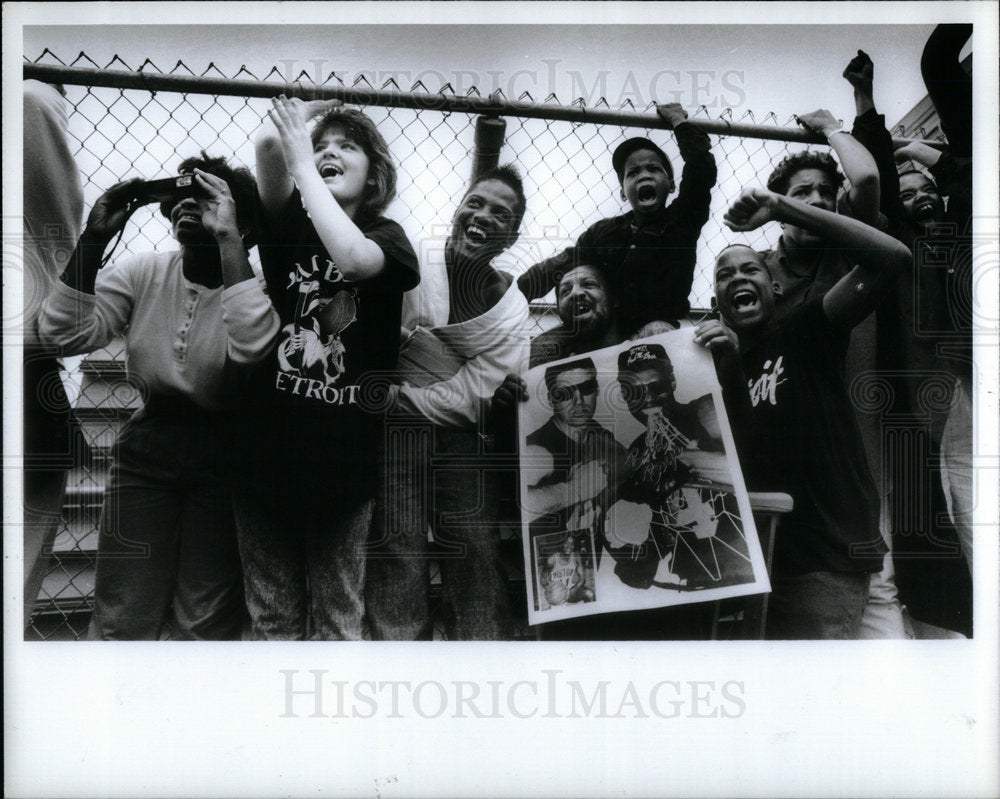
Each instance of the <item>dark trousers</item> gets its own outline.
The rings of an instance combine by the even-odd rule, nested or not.
[[[500,559],[498,513],[500,475],[509,464],[495,463],[495,458],[483,452],[480,438],[475,432],[434,426],[422,418],[395,418],[390,421],[382,461],[383,476],[376,504],[368,561],[366,607],[373,639],[410,640],[430,637],[429,581],[427,527],[432,524],[441,571],[443,608],[447,636],[451,640],[507,640],[514,635],[505,575]]]
[[[127,423],[115,445],[115,458],[106,488],[100,528],[94,613],[90,634],[92,638],[120,640],[153,640],[161,638],[221,640],[238,639],[244,615],[241,576],[230,492],[220,474],[222,432],[218,420],[178,414],[166,416],[140,411]]]
[[[766,634],[768,639],[858,639],[860,634],[862,617],[869,593],[870,573],[812,572],[780,578],[771,578],[772,590],[769,601]]]

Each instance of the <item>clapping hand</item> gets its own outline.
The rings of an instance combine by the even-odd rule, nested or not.
[[[305,124],[306,114],[306,103],[296,98],[287,98],[283,95],[272,99],[272,107],[267,113],[279,135],[288,172],[295,179],[305,169],[315,169],[312,153],[312,143]]]

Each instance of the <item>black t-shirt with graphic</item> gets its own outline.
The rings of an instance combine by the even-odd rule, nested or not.
[[[869,470],[843,375],[849,334],[832,325],[825,316],[820,296],[795,309],[765,339],[743,352],[742,359],[753,408],[754,425],[753,446],[744,462],[744,472],[751,489],[787,492],[794,500],[794,510],[781,520],[775,543],[774,574],[788,576],[816,571],[871,572],[880,570],[885,547],[878,529],[878,495]]]
[[[387,263],[378,278],[356,282],[345,280],[321,242],[296,190],[288,200],[282,218],[270,222],[258,203],[258,249],[269,296],[279,316],[281,326],[274,351],[266,363],[254,370],[248,392],[253,418],[243,432],[252,448],[254,464],[244,464],[273,484],[275,474],[296,471],[348,474],[358,486],[375,462],[382,427],[380,402],[390,373],[396,367],[403,292],[419,283],[419,269],[415,253],[399,224],[382,216],[356,221],[363,234],[381,247]]]

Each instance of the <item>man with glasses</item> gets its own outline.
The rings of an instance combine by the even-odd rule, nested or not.
[[[612,433],[594,419],[600,387],[594,362],[589,357],[549,367],[544,376],[548,398],[553,414],[547,422],[527,437],[528,452],[526,465],[543,475],[528,487],[525,506],[535,517],[529,526],[532,538],[553,532],[586,530],[592,533],[599,557],[601,544],[604,540],[604,520],[610,491],[621,468],[625,452]]]
[[[607,545],[616,562],[615,572],[624,583],[635,588],[648,588],[654,585],[690,590],[744,582],[753,579],[748,550],[739,524],[734,495],[713,484],[710,475],[718,470],[707,468],[713,459],[724,459],[724,445],[712,395],[704,395],[684,404],[675,399],[676,382],[673,367],[663,345],[643,342],[623,351],[618,357],[618,382],[631,415],[646,428],[628,448],[616,504],[609,514]]]
[[[551,456],[551,466],[537,482],[529,486],[526,504],[531,511],[540,514],[536,526],[551,532],[568,529],[573,522],[603,518],[603,497],[608,487],[610,476],[616,472],[624,457],[624,450],[609,430],[594,420],[599,390],[596,367],[590,357],[554,366],[546,370],[544,378],[553,415],[545,424],[526,438],[528,448],[536,447],[549,466],[547,456]]]

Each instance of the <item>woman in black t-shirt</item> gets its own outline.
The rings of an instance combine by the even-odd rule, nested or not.
[[[380,215],[395,195],[396,171],[386,144],[370,119],[357,110],[321,102],[306,102],[277,98],[256,144],[260,196],[258,242],[264,276],[282,326],[268,367],[254,374],[248,394],[248,416],[242,420],[235,507],[254,639],[356,639],[362,636],[365,545],[373,507],[375,453],[382,444],[376,382],[396,365],[402,294],[420,281],[416,257],[399,224]],[[326,112],[309,133],[305,119]]]

